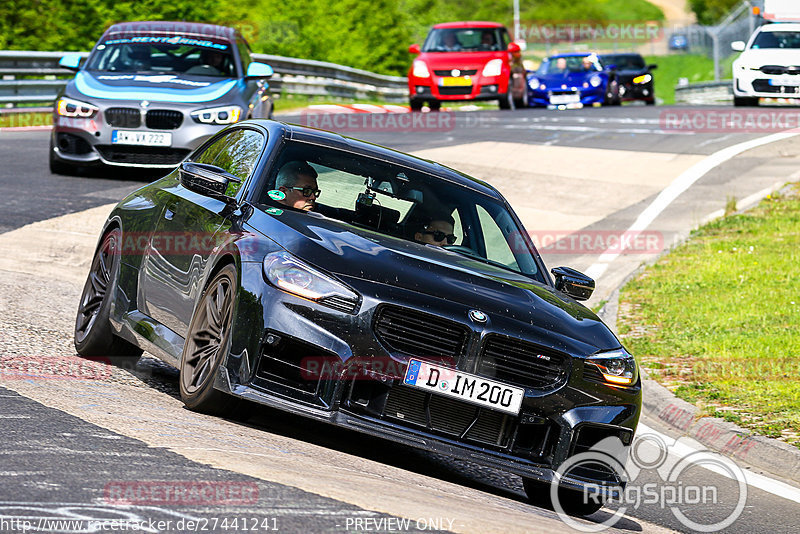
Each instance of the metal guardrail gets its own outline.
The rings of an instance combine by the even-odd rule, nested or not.
[[[269,81],[274,94],[285,94],[330,97],[348,99],[380,99],[392,102],[401,102],[407,99],[406,78],[389,76],[332,63],[264,54],[253,54],[254,60],[270,64],[276,73]],[[75,73],[58,67],[58,60],[68,52],[0,51],[0,105],[11,106],[19,104],[52,103],[60,90]],[[87,57],[89,52],[81,52],[82,57]]]
[[[694,83],[683,85],[679,85],[675,87],[675,104],[703,105],[726,104],[731,104],[733,100],[733,89],[731,80],[722,80],[724,81]]]

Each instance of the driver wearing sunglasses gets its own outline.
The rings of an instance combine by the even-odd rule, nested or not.
[[[414,238],[417,242],[439,246],[450,245],[454,244],[456,240],[454,233],[454,222],[451,216],[444,215],[433,218],[421,225],[420,229],[415,233]]]
[[[320,196],[321,192],[317,184],[317,172],[306,161],[290,161],[282,166],[277,176],[275,187],[285,194],[285,199],[278,201],[297,210],[312,211],[316,206],[316,199]]]

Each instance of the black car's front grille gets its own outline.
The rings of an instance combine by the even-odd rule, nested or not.
[[[800,66],[790,66],[770,65],[766,65],[761,67],[760,71],[766,74],[773,75],[781,75],[785,74],[794,75],[800,75]]]
[[[434,70],[434,75],[441,77],[453,77],[453,70],[457,70],[459,74],[455,76],[472,76],[477,73],[477,69],[468,69],[464,70],[460,69],[447,69],[445,70]]]
[[[379,341],[392,352],[398,352],[406,355],[438,360],[453,360],[463,353],[466,343],[468,332],[466,327],[455,322],[447,320],[437,316],[405,308],[386,306],[379,311],[374,326],[374,330]]]
[[[176,165],[182,161],[188,154],[190,150],[184,149],[158,147],[143,147],[111,145],[96,145],[95,147],[104,159],[110,162],[123,164],[146,165]]]
[[[109,108],[105,110],[104,114],[106,122],[111,126],[121,128],[138,128],[141,124],[141,111],[135,108]]]
[[[472,86],[443,86],[439,88],[439,93],[442,95],[468,95],[472,93]]]
[[[753,81],[753,87],[755,91],[765,93],[787,94],[793,96],[798,94],[800,87],[791,85],[787,86],[781,85],[771,85],[770,80],[764,79],[758,79]]]
[[[470,440],[500,447],[507,446],[511,428],[508,420],[510,416],[496,411],[481,408],[465,402],[399,385],[392,387],[389,391],[383,415],[385,418],[420,427],[433,432],[447,435],[454,438]]]
[[[487,338],[483,348],[478,366],[478,373],[483,376],[495,378],[500,381],[526,387],[541,389],[554,387],[564,382],[568,373],[569,357],[556,351],[542,347],[517,339],[496,335],[492,335]]]
[[[165,130],[172,129],[176,129],[180,127],[183,121],[184,117],[180,111],[160,109],[156,109],[152,110],[149,110],[146,115],[146,127],[153,129],[161,129]]]

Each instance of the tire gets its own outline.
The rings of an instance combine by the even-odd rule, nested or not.
[[[617,106],[621,105],[621,100],[622,98],[620,94],[619,85],[616,80],[611,80],[606,88],[606,92],[603,104],[605,106]]]
[[[515,109],[513,96],[510,91],[507,93],[502,95],[498,100],[499,108],[502,110],[511,110]]]
[[[140,348],[114,334],[109,321],[110,308],[117,285],[120,269],[120,257],[122,234],[120,228],[115,228],[106,233],[93,259],[88,277],[82,292],[75,325],[74,342],[77,352],[83,357],[106,357],[116,362],[136,363],[142,352]]]
[[[734,107],[759,107],[759,99],[756,97],[740,97],[734,96]]]
[[[559,504],[565,513],[572,516],[590,516],[599,510],[603,504],[601,499],[599,503],[591,499],[587,502],[584,502],[584,496],[582,492],[559,487],[558,490],[558,496]],[[551,509],[555,509],[550,495],[551,491],[551,484],[527,478],[523,478],[523,485],[529,501],[535,505]]]
[[[652,100],[648,100],[646,101],[646,105],[650,106],[654,106],[656,103],[654,99]]]
[[[529,97],[527,87],[526,88],[521,99],[516,99],[514,100],[514,104],[516,108],[521,108],[523,109],[528,107],[529,105]]]
[[[49,155],[49,169],[52,174],[56,174],[69,176],[73,176],[78,173],[76,168],[59,160],[55,154],[53,145],[51,140]]]
[[[181,398],[187,408],[211,415],[230,415],[237,403],[237,398],[213,388],[217,372],[230,347],[232,323],[238,277],[235,266],[227,263],[208,283],[199,300],[192,317],[181,357],[179,386]]]
[[[413,112],[417,112],[421,111],[423,103],[422,102],[417,100],[411,99],[409,102],[410,110]]]
[[[441,107],[441,102],[439,101],[433,100],[428,103],[429,108],[431,112],[436,112],[440,111]]]

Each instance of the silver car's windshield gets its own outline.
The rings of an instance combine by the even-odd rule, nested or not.
[[[138,73],[183,74],[216,77],[235,77],[236,73],[231,48],[228,44],[207,40],[184,37],[135,36],[127,38],[109,39],[97,45],[87,65],[88,70],[122,73]]]

